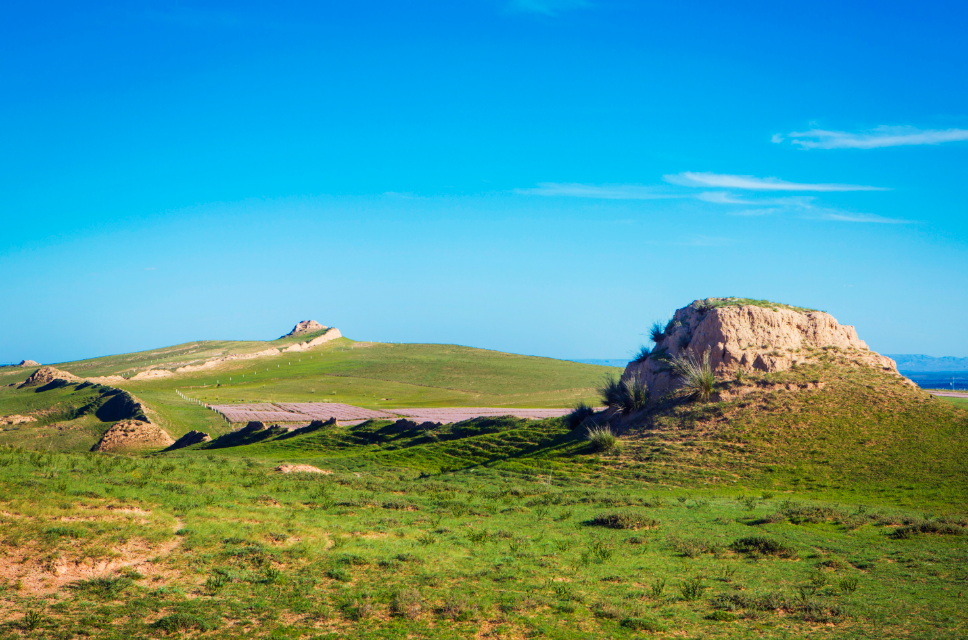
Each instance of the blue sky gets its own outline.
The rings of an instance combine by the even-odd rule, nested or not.
[[[0,29],[3,81],[0,96],[0,301],[0,360],[54,362],[209,338],[272,339],[302,319],[313,318],[358,339],[456,343],[552,357],[620,358],[637,349],[652,321],[699,297],[734,294],[827,309],[880,352],[968,356],[965,173],[968,162],[968,59],[962,31],[968,11],[961,3],[743,3],[742,10],[712,2],[666,3],[594,0],[468,0],[464,2],[252,3],[25,3],[7,8]]]

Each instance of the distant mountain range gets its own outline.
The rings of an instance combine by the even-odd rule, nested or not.
[[[897,363],[900,372],[921,373],[944,372],[961,372],[968,371],[968,358],[946,357],[934,357],[917,354],[885,354]]]
[[[597,365],[615,367],[620,367],[624,369],[631,359],[575,359],[570,361],[574,362]]]

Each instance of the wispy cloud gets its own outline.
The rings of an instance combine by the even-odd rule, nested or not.
[[[852,132],[815,129],[799,132],[791,132],[785,135],[775,134],[772,138],[772,142],[781,143],[788,139],[790,143],[804,149],[868,149],[901,146],[924,145],[935,145],[943,143],[968,140],[968,129],[923,130],[910,126],[880,126],[873,129],[859,132]]]
[[[617,184],[597,185],[574,183],[539,183],[536,188],[524,189],[515,189],[516,193],[527,195],[577,197],[588,198],[626,200],[643,200],[673,198],[682,196],[661,192],[655,187],[639,185]]]
[[[793,196],[774,198],[758,198],[740,197],[728,192],[702,192],[695,197],[698,199],[707,202],[718,204],[730,204],[764,206],[806,206],[816,198],[813,196]]]
[[[761,178],[747,175],[736,175],[701,172],[682,172],[682,173],[664,176],[665,181],[678,185],[696,187],[727,188],[758,191],[804,191],[827,192],[864,191],[881,191],[886,189],[872,186],[829,183],[819,183],[815,184],[791,182],[772,177]]]
[[[155,267],[147,267],[142,270],[147,271],[154,271],[158,269]]]
[[[818,219],[842,222],[865,223],[894,224],[910,224],[915,221],[910,220],[886,217],[875,214],[859,213],[844,211],[833,209],[818,209],[812,213],[808,213],[807,217]]]
[[[516,12],[535,13],[551,16],[555,16],[562,11],[575,9],[588,8],[594,5],[588,0],[510,0],[507,6],[511,10]]]

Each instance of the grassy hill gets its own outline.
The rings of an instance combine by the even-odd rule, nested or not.
[[[194,428],[217,436],[230,428],[218,415],[177,395],[175,390],[208,403],[251,402],[339,402],[374,408],[423,406],[568,407],[579,401],[596,401],[596,388],[603,376],[614,368],[449,345],[367,343],[341,338],[304,352],[222,362],[216,368],[164,378],[110,382],[114,386],[129,391],[145,404],[151,418],[176,438]],[[85,417],[83,424],[85,438],[65,437],[81,430],[81,424],[65,418],[62,409],[87,403],[83,389],[75,398],[68,387],[56,394],[0,386],[0,416],[26,411],[49,411],[38,424],[0,431],[0,444],[21,444],[28,447],[81,449],[109,426]],[[144,352],[59,364],[59,368],[82,377],[131,374],[151,368],[171,369],[228,355],[253,353],[311,338],[314,334],[270,342],[203,342]],[[0,385],[22,382],[34,369],[7,367],[0,369]],[[38,437],[37,427],[52,427],[49,437]]]

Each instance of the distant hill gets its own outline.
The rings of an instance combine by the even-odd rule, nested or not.
[[[946,357],[934,357],[917,354],[885,354],[896,362],[899,370],[906,373],[949,372],[955,372],[968,371],[968,358]]]

